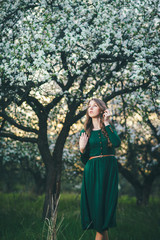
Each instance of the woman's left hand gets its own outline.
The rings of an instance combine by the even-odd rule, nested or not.
[[[106,109],[103,114],[104,124],[107,125],[109,124],[109,120],[111,115],[111,111],[108,109]]]

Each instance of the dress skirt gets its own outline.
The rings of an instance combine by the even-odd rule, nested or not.
[[[116,210],[118,195],[118,172],[117,161],[114,156],[106,156],[108,157],[95,158],[90,160],[86,163],[83,175],[81,194],[81,221],[83,229],[94,229],[99,232],[105,231],[112,227],[116,227]]]

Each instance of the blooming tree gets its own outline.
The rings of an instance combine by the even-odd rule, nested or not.
[[[4,138],[5,139],[1,139],[0,146],[0,175],[1,183],[5,183],[2,188],[8,191],[12,191],[19,180],[20,180],[20,184],[26,182],[26,186],[33,180],[35,184],[34,187],[34,191],[38,194],[40,194],[44,192],[45,184],[45,177],[46,177],[44,164],[41,159],[38,150],[37,145],[32,143],[21,143],[18,141],[13,141],[12,139],[8,139]]]
[[[42,158],[46,168],[46,194],[43,215],[50,217],[55,208],[60,191],[60,185],[63,148],[69,132],[85,113],[85,100],[94,96],[101,96],[105,102],[115,99],[120,109],[124,94],[128,94],[128,101],[133,98],[134,103],[134,92],[141,94],[147,91],[154,94],[157,92],[159,71],[157,54],[160,43],[158,33],[159,22],[158,15],[158,0],[153,1],[143,0],[129,0],[125,2],[120,0],[115,1],[99,0],[84,1],[76,0],[72,1],[68,0],[49,0],[13,2],[9,0],[2,3],[2,13],[0,17],[0,30],[1,38],[0,42],[1,58],[0,70],[1,80],[1,110],[0,114],[1,120],[1,127],[0,136],[26,142],[37,143]],[[52,138],[56,138],[53,150],[49,147]]]
[[[160,123],[159,119],[160,113],[159,98],[152,98],[152,96],[146,95],[146,97],[141,95],[147,104],[142,104],[139,97],[135,98],[135,105],[133,105],[132,101],[128,104],[123,104],[123,110],[120,115],[121,115],[119,123],[122,123],[117,125],[117,129],[124,135],[123,140],[123,146],[119,152],[119,156],[118,160],[119,170],[126,179],[131,183],[135,190],[137,200],[137,204],[146,204],[148,203],[153,183],[160,174],[160,127],[159,129]],[[127,102],[127,94],[122,101]]]

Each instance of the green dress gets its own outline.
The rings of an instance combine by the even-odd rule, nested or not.
[[[100,130],[92,130],[85,152],[82,154],[81,152],[81,160],[85,165],[83,176],[81,192],[81,221],[83,229],[94,229],[99,232],[101,232],[110,228],[116,226],[116,210],[118,195],[118,172],[117,161],[114,156],[110,156],[98,158],[94,158],[90,160],[88,159],[93,156],[106,155],[115,155],[115,147],[119,147],[121,142],[120,139],[115,130],[111,125],[108,125],[105,127],[113,147],[108,147],[107,139]],[[83,132],[85,131],[83,129],[80,134]]]

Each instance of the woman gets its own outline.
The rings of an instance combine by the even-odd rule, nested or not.
[[[82,184],[81,197],[81,220],[83,229],[96,229],[96,236],[95,240],[108,240],[108,228],[116,226],[116,209],[118,194],[118,176],[117,161],[115,157],[115,147],[120,146],[120,139],[117,134],[113,127],[109,124],[110,112],[103,101],[99,99],[93,98],[89,103],[86,115],[86,120],[84,128],[80,134],[79,145],[81,156],[81,160],[85,165]]]

